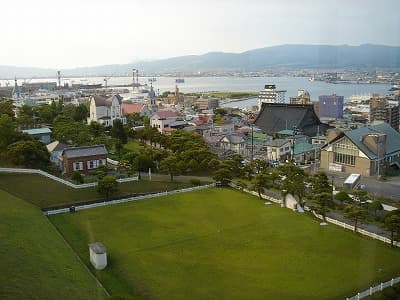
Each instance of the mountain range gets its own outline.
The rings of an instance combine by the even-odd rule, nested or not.
[[[268,47],[237,53],[212,52],[201,55],[190,55],[150,61],[138,61],[134,63],[106,65],[61,70],[63,76],[87,76],[126,75],[131,73],[132,68],[139,69],[141,73],[155,73],[159,74],[166,73],[220,72],[239,71],[247,72],[280,69],[292,70],[301,69],[327,69],[350,68],[386,68],[395,69],[400,68],[400,47],[369,44],[358,45],[360,46],[339,45],[284,45]],[[56,69],[35,68],[8,66],[0,66],[0,78],[27,77],[55,77]]]

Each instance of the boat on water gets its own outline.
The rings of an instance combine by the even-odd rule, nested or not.
[[[183,78],[176,78],[175,81],[175,83],[184,83],[185,81],[185,79]]]

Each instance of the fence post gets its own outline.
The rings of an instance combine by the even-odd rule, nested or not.
[[[357,300],[361,299],[360,298],[360,293],[358,292],[357,296]]]
[[[369,292],[370,297],[372,294],[372,287],[370,287]]]
[[[391,281],[391,285],[392,287],[394,283],[394,279],[392,277]]]
[[[381,281],[380,287],[380,291],[384,290],[383,289],[383,283]]]

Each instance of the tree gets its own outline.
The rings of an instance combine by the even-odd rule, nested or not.
[[[359,206],[352,205],[348,207],[347,207],[345,212],[344,215],[347,219],[348,218],[354,222],[354,232],[357,232],[357,228],[358,222],[365,219],[367,214],[367,212],[364,208]]]
[[[6,114],[2,114],[4,115],[0,115],[0,149],[4,149],[9,145],[14,142],[17,141],[19,133],[16,130],[15,122],[13,121],[11,117]]]
[[[113,176],[108,175],[98,181],[97,192],[104,197],[105,197],[106,201],[108,200],[111,195],[115,194],[119,191],[118,182],[117,182],[115,177]]]
[[[344,191],[340,191],[340,192],[335,195],[334,194],[334,199],[339,201],[343,204],[344,201],[347,201],[348,202],[352,200],[350,196],[345,192]]]
[[[257,191],[259,198],[262,199],[261,194],[262,190],[263,191],[267,184],[268,179],[266,175],[261,173],[256,175],[253,181],[253,188],[256,192]]]
[[[166,173],[170,175],[171,182],[172,180],[173,182],[173,177],[180,174],[180,170],[177,165],[178,164],[178,160],[176,156],[175,155],[171,155],[161,161],[159,165],[159,167],[160,171]]]
[[[376,217],[377,216],[377,212],[379,209],[379,211],[383,210],[383,206],[381,202],[377,200],[374,201],[370,203],[369,202],[368,208],[369,210],[374,212],[374,216]]]
[[[328,203],[331,199],[331,193],[321,192],[323,193],[314,194],[312,195],[310,205],[316,212],[322,215],[323,221],[324,222],[326,222],[326,214],[329,210]]]
[[[151,168],[154,168],[154,164],[153,161],[150,156],[149,156],[145,154],[141,154],[137,156],[136,156],[133,161],[133,167],[139,174],[139,180],[141,176],[140,173],[142,171],[146,172],[147,171]]]
[[[121,153],[123,149],[123,146],[120,140],[116,140],[115,143],[114,148],[115,146],[115,151],[117,152],[118,158],[120,161],[121,159]]]
[[[86,105],[84,104],[80,104],[74,108],[73,116],[72,116],[75,121],[81,122],[86,120],[86,119],[89,115],[89,111]]]
[[[368,200],[368,193],[364,190],[354,190],[352,193],[354,197],[354,201],[358,202],[359,206],[360,206]]]
[[[282,183],[282,189],[287,190],[287,192],[297,196],[299,201],[299,205],[302,207],[304,206],[303,199],[306,193],[306,187],[307,179],[305,174],[303,170],[291,163],[287,163],[279,167],[279,171],[285,178]]]
[[[10,161],[16,165],[23,166],[30,168],[46,168],[50,163],[49,154],[45,146],[41,142],[34,140],[28,141],[19,141],[12,144],[7,147],[7,155]]]
[[[229,182],[233,179],[234,175],[232,171],[227,168],[221,167],[223,168],[220,168],[213,173],[213,178],[215,181],[219,181],[221,184],[222,185],[228,185]]]
[[[14,119],[15,117],[14,109],[13,100],[1,100],[0,103],[0,116],[4,114],[8,115],[10,118]]]
[[[247,188],[247,184],[246,182],[242,180],[238,180],[236,184],[237,184],[237,187],[238,185],[241,191],[242,191]]]
[[[394,239],[395,240],[399,240],[400,234],[400,214],[392,214],[385,217],[384,224],[385,228],[389,230],[391,233],[391,246],[393,246]]]
[[[110,133],[112,137],[118,139],[122,144],[126,144],[127,142],[127,135],[125,129],[121,120],[117,119],[115,121],[114,119],[113,125],[110,131]]]

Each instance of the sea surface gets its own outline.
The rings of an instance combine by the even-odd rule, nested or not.
[[[335,84],[318,81],[310,81],[305,77],[186,77],[183,83],[176,84],[174,77],[158,77],[152,84],[157,94],[166,91],[174,91],[177,84],[180,92],[186,93],[195,92],[199,93],[213,91],[236,91],[257,92],[263,89],[265,84],[275,84],[278,90],[286,90],[286,102],[290,97],[297,96],[297,89],[303,89],[309,92],[312,101],[317,101],[319,95],[329,95],[335,93],[348,98],[354,95],[363,95],[375,93],[382,94],[388,94],[391,84],[347,84],[343,83]],[[77,84],[77,83],[86,84],[104,83],[104,77],[90,77],[86,78],[62,78],[62,83]],[[132,84],[132,77],[109,77],[107,80],[108,86]],[[246,107],[257,104],[257,99],[249,99],[251,100],[230,103],[229,106]],[[139,77],[139,83],[150,85],[150,78],[146,77]],[[52,79],[33,79],[27,81],[32,82],[56,81],[56,78]],[[1,86],[5,86],[7,81],[1,80],[0,82]],[[14,85],[14,81],[8,80],[9,85]],[[18,80],[18,84],[22,84],[23,80]]]

